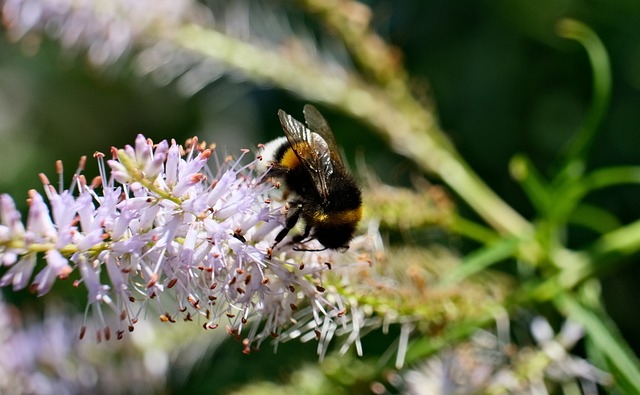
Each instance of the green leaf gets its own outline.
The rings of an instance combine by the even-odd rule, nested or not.
[[[559,21],[557,25],[557,32],[559,36],[577,41],[585,48],[593,71],[593,95],[591,105],[585,118],[577,133],[570,143],[566,152],[564,170],[576,168],[583,168],[584,158],[593,142],[597,131],[607,110],[611,94],[611,69],[608,54],[602,42],[594,31],[586,25],[576,20],[566,18]],[[569,178],[565,181],[575,180],[579,173],[572,170],[558,172],[558,179]]]
[[[589,256],[591,256],[593,261],[601,262],[623,255],[627,256],[635,253],[640,250],[640,219],[607,233],[595,242],[586,251]]]
[[[619,166],[617,167],[609,167],[593,171],[585,177],[583,182],[585,189],[584,193],[603,188],[624,184],[640,184],[640,166]]]
[[[442,278],[441,285],[446,286],[461,281],[466,278],[483,270],[492,265],[515,255],[520,245],[520,239],[516,238],[506,238],[475,251],[464,258],[460,265]]]
[[[616,378],[616,382],[621,386],[625,386],[628,393],[640,393],[640,362],[620,335],[617,329],[611,320],[603,314],[598,314],[592,310],[586,308],[572,297],[563,293],[557,297],[554,301],[557,306],[566,313],[567,317],[581,324],[592,342],[599,349],[609,362]]]
[[[609,212],[599,207],[583,203],[578,205],[571,214],[569,220],[573,224],[580,225],[584,227],[595,231],[602,234],[612,231],[621,226],[621,224],[615,216]]]
[[[543,213],[547,211],[552,202],[551,192],[547,182],[538,171],[528,157],[518,154],[513,157],[509,165],[511,175],[515,180],[519,182],[531,202],[539,213]]]

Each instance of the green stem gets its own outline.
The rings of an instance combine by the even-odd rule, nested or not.
[[[577,161],[581,161],[593,142],[600,124],[608,108],[611,92],[611,69],[609,59],[605,47],[595,32],[586,25],[573,19],[562,19],[557,26],[558,35],[565,38],[576,40],[585,48],[591,65],[593,69],[593,98],[586,117],[577,134],[568,147],[566,158],[567,164]]]
[[[74,244],[68,244],[60,248],[57,247],[55,243],[38,243],[26,244],[23,239],[15,239],[17,240],[12,240],[5,243],[1,243],[0,246],[4,246],[10,249],[27,250],[19,255],[27,255],[33,253],[45,253],[51,250],[58,250],[64,257],[69,257],[78,252],[78,247]],[[90,250],[96,254],[108,248],[107,243],[101,243],[92,247]]]
[[[492,230],[486,227],[457,215],[453,213],[450,218],[451,222],[449,226],[451,231],[468,238],[479,242],[483,244],[490,244],[499,240],[499,235]]]
[[[160,199],[168,200],[178,205],[182,203],[180,199],[169,192],[161,189],[156,186],[152,180],[146,178],[133,159],[128,156],[125,151],[121,149],[122,150],[118,150],[118,159],[126,169],[133,179],[138,182],[150,191],[155,193]]]

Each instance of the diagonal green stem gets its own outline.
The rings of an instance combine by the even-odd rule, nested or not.
[[[366,83],[356,76],[337,76],[323,68],[319,61],[312,61],[304,54],[280,54],[275,50],[264,49],[217,32],[192,25],[181,28],[173,39],[176,44],[222,62],[228,66],[242,71],[255,81],[269,83],[295,92],[306,99],[327,104],[359,119],[364,120],[391,143],[392,148],[415,161],[425,171],[433,172],[445,182],[493,227],[503,234],[522,236],[532,233],[531,225],[491,190],[460,157],[436,124],[433,114],[409,96],[390,97],[384,90]]]
[[[134,180],[138,182],[150,191],[154,192],[159,198],[168,200],[179,205],[181,204],[181,199],[173,195],[169,192],[159,188],[153,181],[145,177],[142,171],[138,167],[134,160],[127,155],[125,151],[121,149],[122,150],[118,150],[118,159],[127,170]]]

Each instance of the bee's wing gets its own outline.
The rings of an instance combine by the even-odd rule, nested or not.
[[[328,197],[327,179],[333,172],[333,167],[330,148],[326,140],[319,133],[314,133],[303,124],[282,110],[279,110],[278,115],[285,134],[292,149],[304,167],[309,173],[316,189],[320,196],[325,199]]]
[[[306,123],[312,131],[320,135],[325,141],[327,143],[331,158],[335,165],[345,168],[339,149],[332,131],[329,126],[325,118],[321,114],[313,105],[308,104],[304,106],[303,111]]]

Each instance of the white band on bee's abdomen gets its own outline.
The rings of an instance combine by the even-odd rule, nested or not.
[[[271,141],[265,144],[263,149],[260,155],[262,156],[262,160],[257,163],[256,169],[261,173],[266,171],[272,163],[276,161],[275,159],[275,155],[278,149],[284,144],[288,144],[286,136],[282,136]]]

